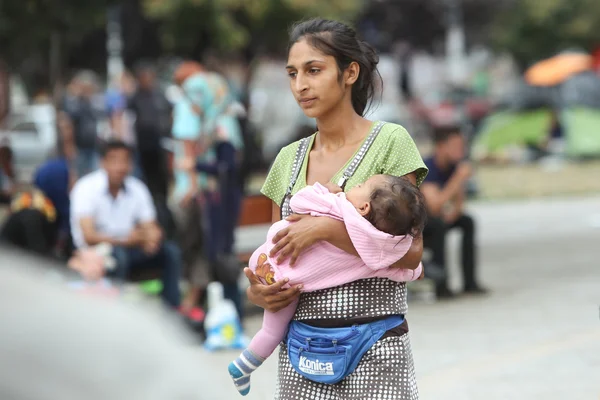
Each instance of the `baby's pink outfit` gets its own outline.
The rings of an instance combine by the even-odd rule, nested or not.
[[[394,236],[380,231],[364,218],[346,198],[344,193],[332,194],[322,184],[317,184],[305,187],[292,197],[290,204],[291,208],[295,213],[334,218],[343,221],[353,244],[361,258],[351,255],[324,241],[318,242],[301,254],[294,266],[289,266],[289,259],[278,265],[275,258],[268,257],[270,250],[275,246],[272,242],[273,237],[281,230],[289,226],[290,222],[283,220],[271,225],[267,235],[267,241],[254,252],[249,262],[250,268],[255,272],[260,254],[266,255],[276,282],[289,277],[289,285],[303,284],[303,291],[310,292],[338,286],[361,279],[381,277],[400,282],[413,281],[420,276],[422,269],[421,263],[416,270],[387,268],[403,257],[412,245],[412,237],[408,235],[404,236]],[[261,330],[256,334],[248,348],[257,355],[266,359],[284,338],[288,325],[296,311],[297,301],[275,313],[265,311]]]

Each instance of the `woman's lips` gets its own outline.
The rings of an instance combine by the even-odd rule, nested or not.
[[[300,101],[300,105],[303,107],[308,107],[314,104],[316,100],[316,98],[307,98],[305,99],[301,99]]]

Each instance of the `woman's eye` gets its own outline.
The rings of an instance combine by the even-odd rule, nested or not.
[[[312,68],[308,71],[312,74],[314,74],[320,72],[320,69],[316,68]]]
[[[288,75],[291,78],[295,78],[297,76],[297,72],[289,72]]]

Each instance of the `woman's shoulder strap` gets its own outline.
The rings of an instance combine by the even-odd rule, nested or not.
[[[364,158],[368,151],[371,146],[382,129],[386,123],[381,121],[379,121],[373,128],[370,133],[361,146],[361,147],[355,156],[342,175],[342,176],[338,182],[338,186],[339,186],[343,189],[346,183],[353,175]]]

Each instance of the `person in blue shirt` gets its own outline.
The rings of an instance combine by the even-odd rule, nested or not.
[[[472,173],[471,165],[465,160],[465,139],[459,128],[450,126],[436,129],[434,133],[434,154],[423,160],[430,171],[421,186],[421,190],[426,199],[428,211],[428,221],[423,234],[423,246],[432,252],[432,262],[442,269],[447,270],[447,263],[445,251],[446,235],[449,230],[456,228],[462,230],[462,244],[461,248],[464,289],[465,293],[481,294],[487,291],[478,284],[476,277],[475,220],[464,211],[464,204],[466,193],[466,184]],[[455,295],[448,287],[446,277],[436,282],[436,290],[438,298],[449,298]]]
[[[57,244],[68,256],[72,250],[70,230],[70,206],[69,193],[74,181],[74,173],[71,173],[69,164],[65,158],[58,158],[49,161],[41,165],[36,172],[34,178],[34,183],[36,187],[42,191],[55,207],[57,216],[56,223],[56,236]]]

